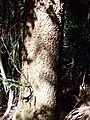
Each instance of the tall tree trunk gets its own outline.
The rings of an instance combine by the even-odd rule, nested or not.
[[[26,25],[25,38],[23,42],[22,55],[22,70],[21,81],[23,86],[25,86],[25,89],[20,91],[19,101],[18,103],[17,110],[13,117],[13,120],[57,120],[60,118],[56,115],[59,113],[58,107],[59,101],[58,103],[59,98],[57,98],[58,86],[57,84],[60,79],[59,69],[60,61],[60,48],[62,41],[62,39],[60,39],[62,35],[62,19],[61,19],[63,4],[60,0],[36,0],[38,1],[32,0],[26,0],[25,6],[26,6],[25,10],[26,20]]]

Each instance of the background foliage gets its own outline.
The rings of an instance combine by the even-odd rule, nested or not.
[[[0,0],[0,50],[2,62],[5,73],[7,79],[5,80],[6,81],[2,80],[2,76],[1,71],[0,69],[0,114],[4,111],[5,111],[7,104],[9,97],[8,99],[9,90],[10,89],[14,90],[14,97],[16,97],[17,92],[20,85],[18,81],[19,77],[20,77],[21,67],[21,50],[23,37],[24,29],[24,9],[25,1],[23,0]],[[7,84],[9,89],[7,91],[5,92],[4,88],[3,90],[3,85],[6,84]]]
[[[89,79],[90,81],[90,18],[89,14],[90,15],[89,11],[90,7],[90,1],[88,0],[67,0],[65,1],[64,18],[64,42],[63,46],[62,67],[62,104],[62,112],[63,110],[65,115],[66,114],[72,110],[75,105],[77,101],[74,99],[74,95],[78,95],[79,91],[79,87],[83,81],[83,77],[86,71],[85,83],[88,84],[90,84]]]

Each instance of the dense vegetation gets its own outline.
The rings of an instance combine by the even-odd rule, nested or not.
[[[0,60],[1,58],[0,63],[1,66],[1,61],[2,59],[3,68],[0,67],[0,113],[1,113],[5,110],[7,106],[7,102],[9,98],[9,92],[11,88],[14,92],[14,97],[16,97],[18,96],[18,92],[20,85],[20,83],[18,82],[21,72],[21,49],[23,37],[24,27],[24,8],[25,4],[23,0],[0,0]],[[3,72],[5,72],[4,75],[3,77]],[[5,89],[5,86],[9,86],[7,87]],[[4,90],[3,88],[4,85]],[[1,70],[2,68],[3,70]],[[1,115],[0,116],[1,118]]]
[[[64,18],[64,41],[63,46],[62,67],[62,88],[62,101],[65,101],[63,102],[62,103],[62,109],[64,110],[64,114],[66,111],[66,114],[71,111],[76,104],[77,101],[76,100],[73,95],[78,95],[79,91],[79,86],[82,84],[83,80],[86,84],[90,84],[89,79],[90,81],[90,31],[90,25],[89,8],[90,4],[89,1],[83,0],[76,1],[74,0],[67,0],[65,1]],[[85,78],[84,80],[84,76],[85,74]]]

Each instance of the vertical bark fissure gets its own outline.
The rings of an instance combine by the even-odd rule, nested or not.
[[[61,13],[60,11],[61,15],[60,13],[61,17],[61,22],[60,31],[61,33],[59,45],[59,57],[57,69],[57,74],[58,78],[57,85],[57,92],[56,96],[57,100],[56,111],[56,120],[60,120],[61,118],[61,108],[62,108],[61,104],[62,92],[61,94],[62,88],[62,83],[61,78],[61,74],[62,70],[61,72],[62,64],[62,52],[63,40],[63,36],[64,22],[64,0],[60,0],[60,5]]]

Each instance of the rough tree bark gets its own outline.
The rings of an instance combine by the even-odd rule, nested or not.
[[[13,120],[56,120],[60,118],[56,116],[59,112],[57,103],[59,104],[57,96],[57,84],[60,76],[59,72],[60,58],[60,46],[62,42],[61,38],[62,34],[62,26],[61,19],[63,7],[63,3],[59,0],[26,0],[26,12],[25,10],[26,18],[26,25],[25,38],[23,42],[22,57],[22,71],[21,80],[22,84],[27,86],[24,91],[20,91],[19,101],[18,104],[17,109],[13,117]]]

